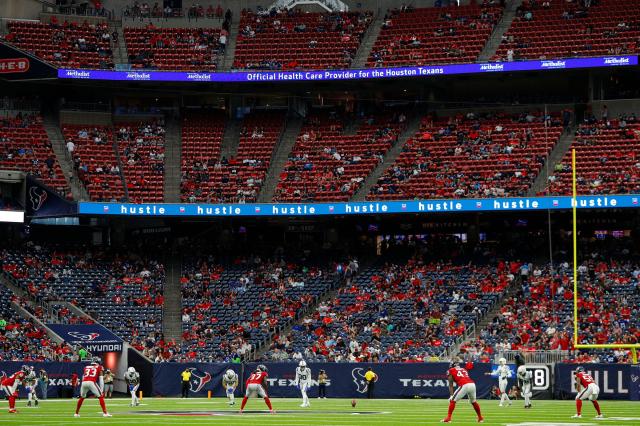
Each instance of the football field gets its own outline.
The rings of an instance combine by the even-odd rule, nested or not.
[[[51,399],[40,403],[38,408],[28,408],[24,399],[17,402],[18,414],[8,414],[6,400],[0,404],[0,425],[77,425],[99,424],[122,425],[167,425],[194,426],[206,424],[235,425],[283,425],[287,426],[304,425],[362,425],[371,426],[394,425],[436,425],[445,416],[448,404],[447,400],[358,400],[355,409],[351,405],[351,400],[341,399],[311,400],[311,408],[300,408],[298,399],[272,399],[276,414],[267,413],[263,400],[253,399],[248,402],[244,415],[238,415],[239,399],[235,407],[229,407],[224,399],[145,398],[139,407],[131,408],[126,399],[107,400],[107,406],[113,417],[103,419],[97,400],[87,400],[83,405],[80,418],[73,418],[76,401]],[[497,401],[479,400],[487,425],[540,426],[565,425],[640,425],[640,403],[624,401],[606,401],[600,402],[606,419],[594,419],[595,412],[591,404],[585,401],[582,419],[571,419],[575,409],[574,401],[535,401],[532,409],[524,410],[522,401],[516,401],[512,407],[498,407]],[[464,401],[457,404],[452,424],[461,425],[477,424],[472,407]]]

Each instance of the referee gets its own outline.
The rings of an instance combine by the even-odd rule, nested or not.
[[[368,400],[373,398],[374,384],[378,377],[376,373],[373,372],[371,367],[369,367],[366,372],[364,378],[365,376],[365,380],[367,383],[367,396]]]
[[[181,374],[182,382],[182,388],[181,386],[182,394],[182,398],[188,398],[189,391],[190,387],[190,383],[191,373],[189,369],[185,369]]]

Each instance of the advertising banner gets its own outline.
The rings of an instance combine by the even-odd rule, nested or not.
[[[81,378],[83,369],[86,363],[58,362],[27,362],[21,361],[19,362],[0,362],[0,377],[8,376],[20,370],[23,365],[33,366],[36,373],[39,377],[40,370],[45,369],[49,380],[47,384],[43,387],[43,382],[39,381],[36,390],[38,397],[42,397],[44,391],[46,390],[48,397],[71,397],[73,392],[72,388],[71,379],[72,374],[75,373]],[[19,389],[19,395],[26,398],[26,393],[23,385]]]
[[[339,398],[358,398],[366,396],[367,388],[364,376],[369,366],[378,376],[378,380],[375,384],[374,394],[376,398],[449,398],[447,375],[448,363],[384,364],[342,363],[309,363],[314,379],[309,397],[317,397],[317,375],[320,369],[324,369],[329,377],[327,385],[327,396]],[[210,389],[215,396],[225,396],[220,382],[222,375],[227,368],[232,368],[239,373],[242,382],[235,395],[242,395],[244,383],[258,364],[253,363],[242,366],[237,364],[206,364],[202,363],[182,364],[165,363],[154,365],[154,395],[179,396],[181,389],[180,373],[188,368],[192,372],[190,390],[196,395],[205,396]],[[294,383],[296,363],[263,363],[267,366],[269,376],[267,380],[268,394],[273,397],[300,398],[300,392]],[[491,376],[491,364],[476,364],[470,373],[477,386],[477,394],[479,398],[488,397],[492,386],[497,382]]]
[[[594,379],[600,390],[599,399],[610,399],[629,400],[631,395],[631,366],[627,364],[581,364],[585,369]],[[573,364],[559,364],[555,364],[555,385],[554,389],[555,397],[559,399],[573,399],[577,395],[575,384],[574,374],[575,368],[579,365]]]
[[[387,201],[281,204],[149,204],[78,202],[78,213],[89,215],[144,216],[166,217],[170,216],[185,217],[301,217],[329,215],[348,215],[412,213],[425,214],[458,212],[503,211],[534,211],[572,209],[572,197],[561,196],[557,197],[539,197],[488,199],[450,199],[407,201]],[[640,195],[628,195],[584,196],[577,197],[577,208],[582,209],[639,208]]]
[[[178,72],[147,70],[129,71],[117,71],[70,69],[58,69],[58,78],[64,79],[165,82],[210,82],[215,83],[270,82],[312,82],[385,79],[390,78],[427,78],[436,76],[527,71],[540,71],[551,70],[630,66],[638,65],[638,56],[610,56],[604,57],[508,62],[459,64],[443,65],[362,69],[327,70],[307,71],[267,71],[207,72]]]
[[[31,176],[27,175],[26,195],[25,199],[27,216],[36,218],[70,216],[77,214],[77,204],[68,201],[63,198],[54,191]]]
[[[78,324],[74,325],[66,324],[46,324],[50,329],[68,343],[81,346],[91,353],[118,352],[122,352],[123,348],[123,341],[109,330],[98,324]]]
[[[241,382],[240,388],[244,382],[242,379],[242,365],[238,364],[208,363],[160,363],[153,365],[153,395],[158,396],[180,396],[182,387],[182,378],[181,373],[187,370],[191,373],[189,384],[189,395],[196,396],[207,396],[208,392],[212,391],[213,396],[221,397],[226,395],[222,385],[222,376],[227,369],[233,369],[238,375]],[[241,389],[236,392],[238,396]]]
[[[11,46],[0,41],[0,79],[11,80],[27,80],[51,78],[56,78],[56,73],[55,68],[43,61]]]

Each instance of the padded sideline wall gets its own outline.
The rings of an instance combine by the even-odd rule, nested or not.
[[[39,14],[42,10],[42,4],[35,0],[0,0],[0,18],[25,19],[39,19]]]

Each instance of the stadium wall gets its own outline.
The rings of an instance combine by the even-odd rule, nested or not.
[[[42,10],[42,6],[41,3],[35,0],[3,0],[0,4],[0,17],[4,18],[19,19],[38,19],[39,14]]]

